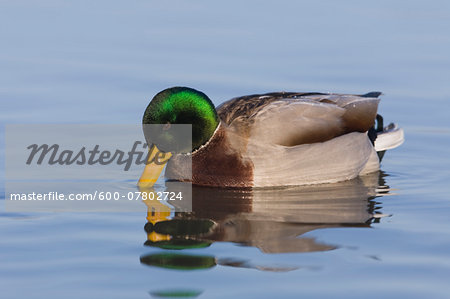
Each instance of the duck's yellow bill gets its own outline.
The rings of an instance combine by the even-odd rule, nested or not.
[[[143,172],[138,182],[139,188],[151,188],[155,184],[166,164],[171,157],[173,155],[169,152],[166,153],[159,151],[155,144],[149,149],[150,153],[148,156],[148,160]],[[155,163],[156,160],[159,163]]]

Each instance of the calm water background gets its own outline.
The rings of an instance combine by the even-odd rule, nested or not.
[[[390,195],[373,199],[377,212],[390,215],[369,225],[324,226],[309,230],[298,226],[296,233],[319,244],[329,244],[333,250],[283,253],[266,253],[251,242],[214,242],[207,248],[183,250],[182,254],[202,256],[214,265],[202,270],[177,270],[145,265],[140,257],[173,251],[142,245],[148,238],[144,230],[146,211],[141,214],[82,213],[16,214],[0,212],[0,286],[2,298],[147,298],[158,293],[179,290],[200,293],[200,298],[228,298],[235,295],[243,298],[354,297],[450,297],[450,200],[449,196],[450,162],[449,156],[450,136],[450,1],[233,1],[25,1],[0,1],[0,123],[139,123],[144,109],[154,94],[166,87],[184,85],[202,90],[217,104],[237,95],[280,90],[361,93],[376,90],[385,92],[379,109],[386,119],[399,123],[406,132],[406,144],[387,153],[382,165],[384,184]],[[255,239],[273,240],[270,228],[281,226],[278,232],[286,232],[287,217],[268,224],[266,235]],[[320,215],[334,214],[332,205],[326,203],[318,209]],[[238,222],[247,216],[230,213]],[[128,183],[120,188],[134,190],[133,184]]]

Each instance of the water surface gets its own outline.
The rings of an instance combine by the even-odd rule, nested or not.
[[[231,1],[210,3],[206,1],[18,1],[0,2],[0,123],[139,123],[147,103],[155,93],[170,86],[183,85],[202,90],[217,104],[238,95],[281,90],[360,93],[376,90],[384,91],[379,111],[387,121],[396,121],[406,132],[406,143],[384,156],[380,173],[339,184],[270,190],[242,191],[193,188],[193,213],[148,213],[149,206],[142,205],[142,213],[10,213],[0,210],[0,267],[2,298],[142,298],[172,296],[208,298],[239,298],[360,297],[448,297],[450,270],[449,170],[450,122],[448,117],[450,94],[450,7],[448,1],[379,1],[372,3],[357,1]],[[115,187],[124,190],[137,190],[133,181],[122,181]]]

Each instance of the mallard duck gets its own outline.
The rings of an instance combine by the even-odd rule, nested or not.
[[[265,187],[330,183],[348,180],[378,170],[382,154],[385,150],[399,146],[403,141],[403,131],[392,123],[383,129],[381,116],[377,115],[380,92],[372,92],[362,95],[338,94],[310,92],[277,92],[236,97],[215,108],[208,96],[197,90],[185,87],[173,87],[160,92],[152,99],[143,116],[143,124],[163,124],[161,132],[167,136],[172,124],[192,124],[192,147],[184,152],[175,151],[167,154],[168,161],[165,174],[168,180],[190,181],[198,185],[225,187]],[[139,182],[141,186],[152,185],[160,175],[165,163],[150,163],[146,167]],[[154,143],[159,137],[154,134],[152,138],[146,135],[148,144]],[[378,119],[377,128],[373,127]]]

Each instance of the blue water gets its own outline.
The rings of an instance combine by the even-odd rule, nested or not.
[[[395,121],[405,130],[406,142],[399,148],[388,152],[383,160],[381,173],[369,178],[312,190],[298,189],[251,193],[238,193],[194,189],[194,215],[176,214],[165,218],[166,228],[158,228],[160,241],[150,235],[146,207],[139,213],[10,213],[0,210],[0,286],[2,298],[143,298],[180,295],[203,298],[287,298],[314,297],[373,298],[377,297],[442,298],[450,296],[450,219],[449,178],[450,112],[450,1],[229,1],[223,2],[199,1],[0,1],[0,121],[2,125],[13,123],[138,123],[149,100],[160,90],[175,85],[189,86],[205,92],[216,105],[234,96],[279,90],[363,93],[374,90],[384,91],[379,111],[387,121]],[[168,249],[162,239],[169,228],[172,242],[190,242],[190,248],[181,250]],[[134,191],[132,183],[128,182],[123,187]],[[189,222],[191,231],[182,232]]]

